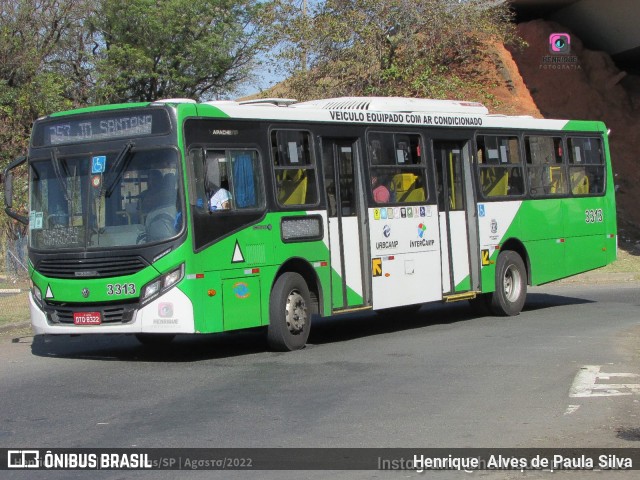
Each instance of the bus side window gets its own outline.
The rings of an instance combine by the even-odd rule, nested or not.
[[[536,197],[543,196],[559,196],[566,195],[568,191],[567,180],[566,166],[563,161],[563,154],[562,139],[559,137],[541,136],[525,136],[525,149],[527,168],[529,189],[532,196]]]
[[[188,167],[189,175],[193,184],[189,190],[189,203],[197,209],[206,209],[206,204],[207,200],[204,185],[204,179],[205,175],[204,170],[204,150],[200,148],[194,148],[189,153],[189,158]]]
[[[520,157],[519,142],[517,137],[485,135],[476,137],[478,152],[478,184],[485,198],[512,196],[522,196],[524,192],[524,178],[522,161]]]
[[[233,152],[231,157],[232,159],[232,169],[235,205],[239,209],[247,208],[253,208],[257,206],[257,194],[254,163],[249,152]]]
[[[425,200],[425,191],[421,177],[413,173],[401,173],[393,176],[392,181],[392,190],[395,194],[395,201],[400,203],[411,202],[421,202]]]
[[[205,161],[205,179],[206,205],[211,212],[215,212],[221,210],[231,209],[233,204],[229,184],[229,176],[228,171],[227,156],[225,150],[210,150],[206,152]]]
[[[316,205],[318,201],[316,182],[316,169],[315,158],[311,144],[311,135],[308,131],[276,130],[271,133],[271,139],[276,189],[276,198],[279,204],[283,206]]]
[[[419,135],[413,134],[403,134],[388,132],[370,132],[367,139],[370,166],[371,186],[371,197],[375,203],[408,203],[425,202],[427,197],[425,167],[426,163],[422,157],[421,139]],[[385,191],[389,194],[380,194]]]
[[[260,173],[258,152],[252,150],[207,150],[202,161],[194,156],[193,161],[193,170],[196,182],[196,208],[214,213],[225,210],[236,210],[260,208],[263,204],[262,185]]]

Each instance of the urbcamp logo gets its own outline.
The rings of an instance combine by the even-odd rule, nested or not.
[[[391,229],[390,229],[389,225],[385,225],[383,228],[383,234],[385,238],[387,238],[389,237],[391,233]]]
[[[84,288],[82,291],[82,295],[84,298],[88,298],[90,294],[90,292],[88,288]]]
[[[496,220],[494,219],[492,219],[490,225],[491,232],[492,234],[496,234],[498,230],[498,224]]]
[[[426,225],[425,225],[422,223],[421,222],[418,226],[418,236],[419,238],[423,238],[426,231]]]
[[[549,50],[551,54],[558,55],[567,55],[571,52],[570,43],[570,35],[566,33],[552,33],[549,37]]]

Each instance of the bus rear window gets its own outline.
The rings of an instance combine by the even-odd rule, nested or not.
[[[569,177],[572,195],[591,195],[604,193],[605,187],[605,170],[602,146],[602,141],[598,138],[568,138],[569,160]]]

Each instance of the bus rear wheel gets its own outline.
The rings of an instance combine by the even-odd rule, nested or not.
[[[311,301],[308,287],[302,276],[293,272],[286,272],[277,279],[271,292],[269,311],[269,324],[267,332],[267,338],[270,348],[277,351],[290,351],[304,348],[309,335],[311,323]]]
[[[498,257],[496,265],[495,278],[495,290],[492,295],[490,306],[491,310],[495,315],[508,316],[514,316],[520,313],[525,303],[527,291],[527,278],[525,265],[520,255],[513,251],[505,250]]]

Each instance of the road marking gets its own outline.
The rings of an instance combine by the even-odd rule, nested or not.
[[[629,373],[608,373],[600,372],[601,366],[593,365],[588,365],[581,368],[575,378],[571,388],[569,396],[573,398],[595,397],[618,396],[640,394],[640,384],[622,383],[613,383],[609,384],[603,383],[597,383],[598,380],[609,380],[613,378],[640,378],[640,375]]]
[[[580,407],[580,405],[568,405],[568,406],[564,414],[565,415],[570,415],[576,412]]]

